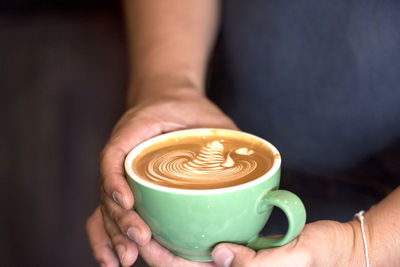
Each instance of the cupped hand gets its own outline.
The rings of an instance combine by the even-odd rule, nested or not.
[[[151,240],[151,233],[149,228],[133,209],[134,198],[124,176],[124,160],[129,151],[140,143],[150,138],[163,133],[181,129],[206,127],[213,128],[219,128],[236,129],[235,124],[204,96],[196,90],[181,88],[156,97],[146,99],[127,111],[121,118],[113,130],[110,138],[103,150],[100,157],[101,190],[100,194],[101,204],[89,219],[86,226],[88,236],[95,260],[105,266],[118,266],[118,261],[124,266],[128,266],[134,263],[139,251],[144,253],[142,257],[150,261],[155,257],[145,257],[146,253],[151,253],[145,248],[152,247],[158,247],[160,252],[163,248]],[[159,256],[172,257],[168,252],[164,251]]]
[[[347,266],[362,266],[362,254],[359,249],[355,244],[362,240],[356,240],[354,231],[360,231],[355,222],[345,223],[341,223],[333,221],[318,221],[307,225],[296,239],[284,246],[270,249],[261,250],[257,252],[249,248],[240,245],[225,243],[217,245],[212,252],[212,257],[217,267],[251,267],[255,266],[284,267],[307,267],[322,266],[326,267]]]
[[[99,262],[101,266],[119,266],[119,259],[124,267],[132,264],[136,259],[138,251],[142,257],[148,264],[149,266],[162,267],[215,267],[215,264],[208,262],[193,262],[174,255],[155,241],[152,238],[146,245],[142,246],[130,247],[132,242],[127,242],[127,248],[123,258],[117,259],[112,248],[113,244],[110,239],[105,229],[102,215],[99,206],[88,220],[87,223],[87,230],[89,237],[90,244],[93,250],[94,258]]]

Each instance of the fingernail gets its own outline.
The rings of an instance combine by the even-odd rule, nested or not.
[[[230,249],[226,248],[219,248],[214,252],[212,256],[214,261],[217,265],[218,266],[229,267],[231,264],[233,260],[234,256],[233,252]]]
[[[127,231],[127,236],[132,240],[136,242],[137,244],[141,245],[142,241],[141,234],[140,230],[135,227],[130,227]]]
[[[124,246],[120,244],[116,246],[115,249],[119,258],[122,263],[123,260],[125,255],[124,255],[126,250]]]
[[[120,193],[116,191],[115,190],[112,194],[113,199],[119,206],[124,207],[122,204],[123,204],[122,199],[122,197]]]

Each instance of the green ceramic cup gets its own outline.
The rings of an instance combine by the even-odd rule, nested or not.
[[[279,190],[281,158],[277,149],[270,143],[258,137],[242,132],[219,129],[194,129],[173,132],[155,137],[144,142],[133,149],[128,155],[125,161],[125,168],[127,179],[135,199],[135,209],[144,221],[149,225],[154,239],[178,256],[195,261],[211,261],[211,252],[214,246],[222,242],[230,242],[244,245],[257,250],[285,245],[296,237],[304,227],[306,215],[303,203],[295,194],[285,190]],[[141,179],[132,171],[132,161],[143,149],[168,137],[204,133],[204,131],[212,131],[221,134],[228,133],[250,136],[264,142],[276,156],[272,168],[263,176],[244,184],[227,188],[198,190],[169,188],[151,183]],[[283,237],[274,238],[260,237],[259,233],[267,222],[274,206],[283,210],[287,217],[288,223],[287,233]]]

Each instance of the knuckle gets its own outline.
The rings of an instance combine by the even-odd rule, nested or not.
[[[85,225],[86,232],[88,232],[89,228],[90,229],[93,222],[93,215],[88,218],[87,219]]]
[[[109,151],[109,146],[110,145],[106,144],[101,151],[99,155],[99,162],[100,166],[102,165],[106,156]]]
[[[106,203],[108,196],[103,185],[101,185],[100,188],[100,203],[104,204],[105,203]]]
[[[136,223],[136,221],[134,217],[129,214],[129,212],[127,212],[127,213],[121,216],[120,215],[116,221],[116,223],[119,227],[123,233],[127,233],[126,232],[131,225]]]
[[[113,244],[117,243],[120,239],[121,234],[119,230],[118,229],[113,227],[105,226],[106,230],[107,233]]]
[[[110,218],[111,218],[118,229],[120,234],[122,233],[125,235],[131,225],[135,223],[135,220],[130,216],[129,216],[128,212],[122,212],[122,213],[113,209],[112,209],[109,214]]]
[[[120,223],[122,222],[123,217],[119,216],[117,217],[115,217],[114,220],[115,223],[121,231],[124,231],[124,224]]]
[[[121,215],[119,211],[115,208],[111,208],[113,207],[107,209],[108,211],[108,213],[110,217],[114,222],[119,223],[121,219]]]
[[[100,212],[102,216],[102,217],[106,216],[106,209],[104,205],[101,205],[100,208]]]
[[[101,246],[94,246],[92,249],[92,255],[95,260],[95,261],[100,262],[102,262],[104,255],[104,253],[102,251]]]
[[[252,260],[251,262],[247,262],[242,265],[244,267],[252,267],[256,266],[253,262]]]
[[[299,254],[300,254],[299,258],[304,262],[305,262],[306,266],[312,266],[313,260],[312,252],[310,250],[306,249],[302,249]]]
[[[96,209],[86,220],[85,224],[85,228],[88,233],[90,232],[89,229],[91,229],[95,224],[97,219],[102,218],[98,215],[101,215],[101,211],[99,211],[99,208],[96,208]]]

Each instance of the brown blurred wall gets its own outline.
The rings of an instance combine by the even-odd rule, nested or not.
[[[98,202],[99,183],[98,174],[98,155],[107,138],[112,127],[125,108],[124,103],[127,76],[126,57],[123,23],[117,2],[107,1],[80,3],[76,1],[7,1],[0,4],[0,166],[0,197],[1,201],[0,220],[0,266],[97,266],[92,258],[84,230],[85,221]]]

